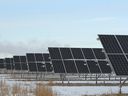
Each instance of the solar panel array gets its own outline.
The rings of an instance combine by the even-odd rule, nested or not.
[[[123,76],[128,75],[128,35],[99,35],[100,40],[104,48],[109,60],[110,60],[110,64],[111,63],[116,74],[117,75],[122,75],[120,76],[125,75]]]
[[[6,58],[4,59],[5,65],[7,70],[13,70],[14,68],[13,62],[13,58]]]
[[[49,54],[45,53],[44,54],[42,53],[27,53],[26,55],[29,68],[29,71],[38,72],[36,71],[41,72],[52,72],[53,70],[53,68],[51,67],[53,67],[51,63],[50,64],[50,59]]]
[[[4,59],[0,59],[0,69],[1,69],[5,68]]]
[[[28,64],[27,66],[26,56],[13,56],[14,62],[14,69],[17,70],[28,70]]]
[[[93,48],[51,48],[53,47],[49,48],[48,47],[50,55],[54,70],[55,73],[111,73],[111,69],[110,66],[109,66],[104,53],[103,54],[102,49],[97,48],[91,49]]]
[[[49,56],[51,56],[47,53],[27,53],[26,56],[13,56],[13,58],[10,58],[0,59],[0,69],[5,69],[9,70],[22,71],[37,72],[53,72],[53,66],[52,64]]]

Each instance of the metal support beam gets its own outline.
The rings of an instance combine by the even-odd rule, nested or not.
[[[119,86],[120,90],[119,91],[120,95],[122,92],[122,88],[125,83],[128,79],[128,77],[122,82],[120,81],[121,84]]]

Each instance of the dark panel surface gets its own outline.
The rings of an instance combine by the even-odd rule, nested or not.
[[[27,63],[23,62],[23,64],[21,61],[21,66],[22,70],[28,70],[28,66]]]
[[[19,63],[20,61],[20,56],[13,56],[14,61],[15,63]]]
[[[71,49],[74,59],[84,59],[84,57],[80,48],[71,48]]]
[[[107,63],[109,62],[103,61],[98,61],[99,65],[101,69],[102,73],[111,73],[112,72],[111,69],[110,64]]]
[[[43,63],[37,63],[39,73],[40,72],[46,72],[46,65]]]
[[[20,56],[20,61],[24,63],[28,62],[26,60],[26,56]]]
[[[87,65],[85,61],[77,60],[75,62],[78,69],[79,73],[89,73],[89,71],[87,67]]]
[[[89,67],[91,73],[101,73],[98,65],[97,62],[93,61],[87,61],[87,63]]]
[[[45,63],[46,65],[47,72],[52,72],[53,70],[53,65],[49,63]]]
[[[19,63],[15,63],[14,65],[16,66],[14,66],[15,70],[22,70],[20,61]]]
[[[105,53],[101,51],[104,49],[100,49],[96,48],[94,49],[93,50],[96,57],[96,59],[106,59]]]
[[[125,53],[128,53],[128,35],[116,35],[117,39],[118,40],[120,45],[121,45],[122,48]]]
[[[27,61],[30,62],[35,62],[36,58],[35,60],[35,54],[33,53],[27,53],[26,55],[27,57]]]
[[[108,55],[109,58],[112,64],[116,74],[119,75],[128,75],[128,63],[124,55]]]
[[[57,73],[65,73],[65,68],[64,70],[63,62],[60,60],[53,60],[52,63],[54,68],[54,72]]]
[[[107,54],[108,53],[122,53],[120,46],[119,46],[117,41],[114,35],[99,35],[100,40]]]
[[[68,60],[66,61],[64,61],[64,63],[67,73],[77,73],[77,71],[74,61]]]
[[[83,53],[86,59],[95,59],[93,52],[91,48],[82,48]]]
[[[13,65],[12,58],[5,58],[5,65],[7,70],[12,70],[13,69]]]
[[[4,59],[0,59],[0,68],[5,68]]]
[[[38,71],[36,63],[28,63],[29,67],[29,71],[35,72]]]
[[[60,51],[63,59],[73,59],[70,49],[71,48],[60,48]]]
[[[35,53],[35,61],[44,61],[43,54],[41,53]]]
[[[61,59],[61,56],[58,48],[48,48],[50,55],[51,59]]]
[[[50,56],[49,54],[45,53],[44,55],[43,53],[44,61],[51,61]]]

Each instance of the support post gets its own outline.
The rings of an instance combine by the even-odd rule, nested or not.
[[[120,89],[119,90],[120,95],[122,92],[122,87],[128,79],[128,77],[122,82],[121,83],[119,86]]]

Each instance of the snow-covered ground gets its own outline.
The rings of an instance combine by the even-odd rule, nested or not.
[[[52,89],[53,87],[53,91],[58,93],[59,95],[60,96],[76,96],[91,95],[105,94],[114,93],[118,93],[119,91],[119,87],[117,86],[106,86],[108,87],[104,86],[53,86]],[[127,87],[123,87],[122,90],[123,93],[128,93],[128,85]]]
[[[52,86],[52,88],[53,92],[58,94],[58,96],[76,96],[91,95],[96,95],[98,96],[98,94],[105,94],[114,93],[118,93],[119,91],[119,86]],[[7,80],[5,81],[10,85],[12,85],[16,83],[20,83],[26,85],[24,86],[29,86],[31,88],[35,88],[33,87],[37,84],[35,83],[40,83],[40,81],[17,81],[6,79],[5,79],[5,75],[1,76],[3,75],[0,75],[0,80]],[[122,92],[124,93],[128,93],[128,86],[123,86],[122,88]],[[75,81],[71,83],[77,83],[79,82],[80,84],[80,81],[76,82]],[[90,83],[89,80],[88,83]],[[66,81],[65,83],[67,83]],[[82,83],[84,83],[83,81]]]

